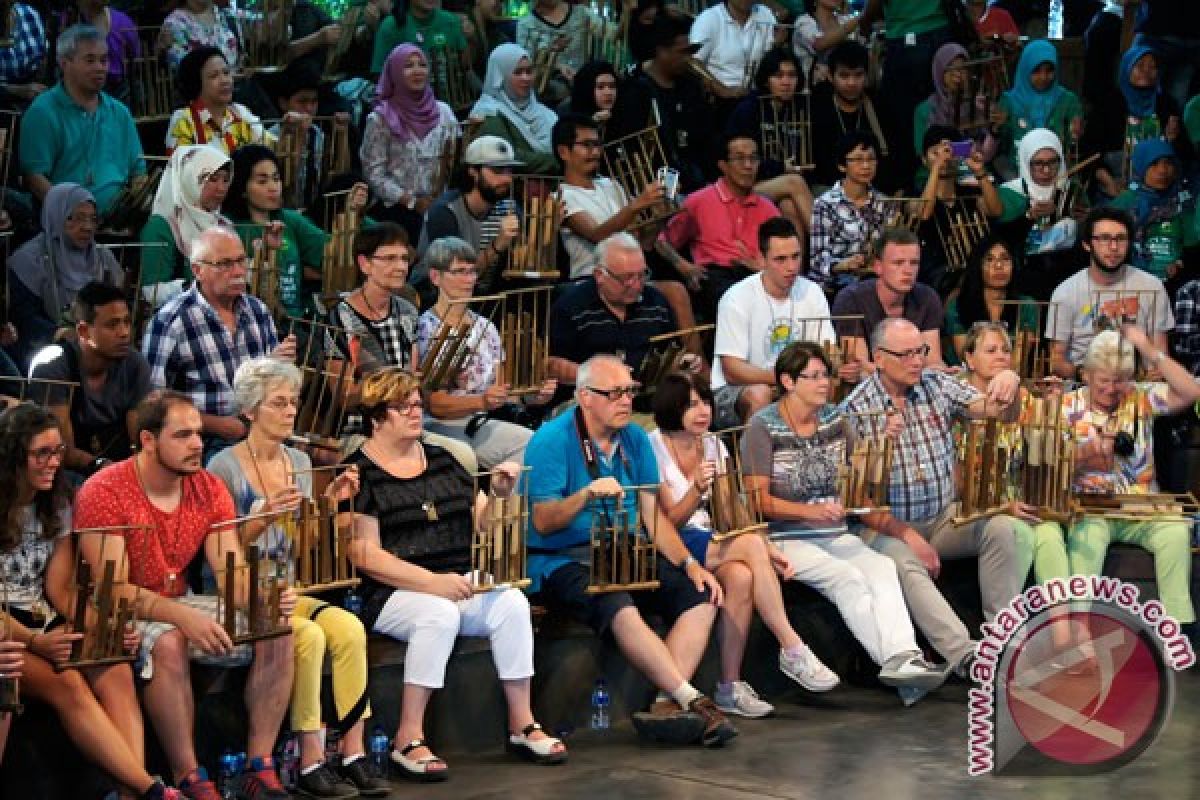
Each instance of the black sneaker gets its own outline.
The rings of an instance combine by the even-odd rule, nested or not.
[[[338,771],[342,779],[356,788],[360,796],[367,797],[380,797],[388,795],[391,790],[390,782],[378,776],[374,775],[368,765],[367,757],[361,757],[348,764],[341,764]]]
[[[297,794],[307,797],[316,798],[352,798],[360,796],[358,790],[349,783],[342,780],[331,771],[329,767],[323,764],[308,774],[301,774],[298,779],[296,787]]]
[[[704,720],[699,714],[683,710],[673,699],[657,700],[647,711],[635,712],[632,716],[633,725],[637,733],[645,739],[675,745],[689,745],[699,740],[704,732],[705,724]]]

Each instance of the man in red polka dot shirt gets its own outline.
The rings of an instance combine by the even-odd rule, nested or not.
[[[129,459],[100,470],[85,483],[76,497],[75,527],[142,526],[117,537],[84,536],[80,549],[95,571],[103,561],[116,560],[119,576],[144,590],[136,595],[141,632],[140,675],[145,680],[144,701],[178,786],[191,799],[218,800],[216,789],[196,760],[193,735],[195,713],[189,666],[191,660],[223,666],[251,665],[244,692],[248,713],[247,772],[240,778],[244,797],[287,799],[270,755],[290,697],[293,675],[292,636],[235,646],[217,620],[215,596],[187,594],[184,573],[201,548],[214,573],[232,548],[241,564],[243,558],[235,529],[210,534],[210,527],[235,518],[234,504],[223,482],[202,468],[202,418],[188,396],[168,390],[154,390],[139,405],[136,411],[139,452]],[[290,618],[296,597],[287,589],[281,601],[281,616]]]

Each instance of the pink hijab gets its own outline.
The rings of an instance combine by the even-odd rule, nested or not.
[[[375,109],[384,120],[394,136],[402,140],[421,141],[439,124],[441,115],[438,103],[429,84],[419,91],[408,90],[403,84],[403,67],[410,55],[417,54],[429,65],[425,54],[414,44],[407,43],[396,46],[388,56],[377,85],[378,102]]]

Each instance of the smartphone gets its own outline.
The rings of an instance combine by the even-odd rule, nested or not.
[[[973,141],[969,140],[963,140],[965,141],[952,142],[950,143],[952,155],[956,158],[963,159],[969,158],[973,149],[974,145]]]

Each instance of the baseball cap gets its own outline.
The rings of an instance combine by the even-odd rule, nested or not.
[[[492,135],[483,135],[473,140],[468,147],[464,156],[464,163],[472,166],[507,167],[524,166],[523,162],[516,160],[512,145],[500,137]]]

